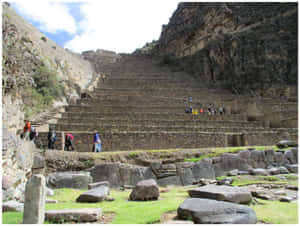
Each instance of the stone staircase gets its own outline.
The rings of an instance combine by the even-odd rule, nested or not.
[[[92,148],[93,131],[98,129],[103,145],[103,151],[149,149],[190,148],[232,146],[255,145],[273,145],[281,139],[297,139],[297,125],[293,128],[271,128],[262,121],[248,121],[244,112],[230,113],[236,103],[236,96],[220,89],[210,89],[206,87],[198,80],[180,72],[171,72],[168,68],[159,66],[155,60],[143,56],[123,55],[116,63],[105,66],[100,70],[108,76],[105,81],[100,80],[98,86],[92,94],[93,98],[84,98],[77,101],[76,105],[68,105],[54,124],[49,125],[55,129],[59,138],[56,145],[58,149],[62,147],[64,134],[71,131],[75,137],[74,144],[77,152],[90,152]],[[259,102],[271,109],[280,113],[285,111],[288,116],[297,116],[297,102],[291,102],[266,99],[260,99]],[[185,113],[185,109],[191,106],[195,108],[206,107],[212,103],[217,109],[221,106],[226,107],[226,115],[209,116],[205,114],[193,115]],[[47,132],[40,132],[37,144],[42,147],[47,145]],[[241,106],[252,99],[248,97],[239,97],[239,102]],[[188,97],[193,97],[192,103],[188,102]]]

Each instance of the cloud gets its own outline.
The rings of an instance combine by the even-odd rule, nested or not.
[[[162,24],[166,24],[176,8],[179,1],[138,1],[134,0],[128,1],[121,1],[111,0],[109,1],[96,1],[83,3],[80,7],[83,17],[78,26],[79,32],[73,39],[66,43],[64,47],[76,52],[81,52],[87,50],[93,50],[100,49],[113,50],[119,53],[124,52],[128,53],[133,52],[136,48],[141,47],[147,42],[150,42],[154,39],[158,39],[162,28]]]
[[[19,2],[13,3],[14,8],[24,17],[28,20],[37,24],[40,30],[44,32],[52,33],[56,33],[61,31],[65,31],[71,34],[75,34],[77,30],[76,23],[74,17],[70,13],[67,4],[62,3],[58,2],[36,1],[27,1],[25,2]]]

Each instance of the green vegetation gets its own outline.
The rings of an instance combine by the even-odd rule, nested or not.
[[[286,176],[286,180],[283,180],[281,179],[277,176],[262,176],[244,175],[234,176],[232,177],[234,180],[232,184],[234,186],[242,186],[254,184],[282,184],[287,185],[285,184],[293,185],[297,185],[298,183],[297,179],[292,175],[285,174],[280,176]],[[229,176],[222,176],[215,179],[220,180],[221,180]]]
[[[32,77],[36,86],[34,87],[26,85],[22,92],[22,97],[25,104],[25,110],[26,118],[36,113],[42,112],[47,107],[52,104],[53,100],[62,97],[64,94],[64,88],[60,83],[57,77],[57,72],[48,68],[45,66],[41,66],[37,68],[35,73]]]
[[[55,195],[50,198],[60,201],[56,204],[46,204],[46,210],[63,209],[90,208],[102,208],[104,213],[115,213],[115,217],[111,224],[130,224],[134,223],[139,224],[145,224],[159,222],[163,213],[177,210],[178,206],[188,197],[187,188],[180,187],[172,188],[170,192],[160,194],[159,200],[155,201],[140,202],[132,201],[128,201],[129,196],[131,191],[122,191],[110,190],[110,196],[116,199],[112,202],[105,201],[97,203],[76,203],[75,201],[78,196],[86,190],[66,189],[61,189],[55,190]],[[8,212],[12,214],[3,213],[3,224],[10,223],[20,223],[22,220],[22,214],[18,212]]]
[[[115,216],[111,223],[114,224],[143,224],[156,223],[160,222],[161,216],[165,213],[171,211],[176,211],[178,207],[188,196],[187,190],[192,188],[176,187],[172,187],[169,192],[161,193],[159,200],[155,201],[140,202],[128,201],[130,190],[122,191],[111,190],[111,197],[115,198],[115,201],[111,202],[104,201],[97,203],[76,203],[75,200],[85,190],[67,189],[59,189],[55,190],[55,195],[50,198],[60,201],[56,204],[46,204],[46,210],[63,209],[92,208],[102,208],[105,216],[114,212]],[[276,224],[293,224],[297,223],[298,217],[298,203],[287,203],[276,201],[257,200],[262,204],[258,205],[251,205],[250,207],[254,209],[260,222]],[[21,224],[23,213],[17,212],[4,212],[2,215],[3,224]],[[50,224],[52,223],[46,222],[44,224]],[[273,182],[265,181],[269,183]]]
[[[254,148],[257,150],[275,149],[274,150],[277,148],[274,146],[262,146],[252,147],[254,146],[248,147],[248,146],[246,147],[229,147],[215,148],[211,149],[211,151],[207,154],[201,155],[203,156],[196,158],[186,159],[183,161],[190,162],[196,162],[201,160],[205,158],[210,158],[222,155],[224,153],[236,153],[240,151],[245,150],[249,148]]]
[[[296,203],[287,203],[276,201],[269,201],[257,199],[260,203],[263,203],[263,205],[253,205],[249,206],[256,212],[257,217],[259,221],[263,221],[264,223],[277,224],[297,224],[298,222],[298,204]]]

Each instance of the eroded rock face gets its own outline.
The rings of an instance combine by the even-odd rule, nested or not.
[[[157,200],[159,196],[160,195],[158,186],[155,180],[151,179],[147,180],[140,181],[132,191],[130,195],[130,200],[139,200],[143,201],[152,200]]]
[[[184,201],[179,207],[177,211],[179,219],[192,219],[195,224],[254,224],[257,222],[257,218],[255,212],[250,208],[244,205],[238,205],[233,203],[213,200],[207,199],[193,198],[189,198]]]
[[[241,92],[245,92],[247,87],[256,88],[264,88],[270,82],[277,83],[281,80],[285,81],[297,81],[297,4],[291,3],[286,4],[268,3],[194,3],[190,2],[179,4],[177,9],[173,14],[168,24],[163,27],[158,46],[158,52],[162,55],[174,55],[180,58],[174,63],[186,71],[197,75],[205,81],[215,84],[219,83],[228,88],[230,86]],[[249,80],[256,81],[250,84]],[[269,93],[265,90],[264,94]]]

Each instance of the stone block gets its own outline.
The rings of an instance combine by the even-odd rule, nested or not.
[[[24,212],[23,217],[23,224],[43,224],[45,215],[45,202],[46,192],[45,177],[42,175],[33,175],[28,181],[26,185],[25,196]]]
[[[145,180],[138,182],[136,186],[132,191],[129,199],[132,200],[136,201],[138,200],[143,201],[152,200],[156,200],[159,198],[159,194],[160,195],[158,186],[155,180],[151,179],[147,179],[149,180]]]
[[[177,209],[178,218],[185,220],[192,220],[196,224],[254,224],[257,222],[257,218],[255,212],[250,208],[244,205],[240,205],[233,203],[207,199],[193,198],[189,198],[184,201]]]
[[[75,209],[55,210],[50,210],[46,211],[45,216],[47,221],[53,222],[56,223],[62,223],[62,221],[67,222],[75,222],[79,223],[90,222],[94,222],[99,221],[102,215],[102,209],[100,208],[84,208],[82,209]]]
[[[50,173],[47,178],[47,186],[51,188],[70,188],[85,189],[89,186],[87,185],[92,182],[92,178],[89,172],[85,172],[81,171],[82,172],[62,172]]]

